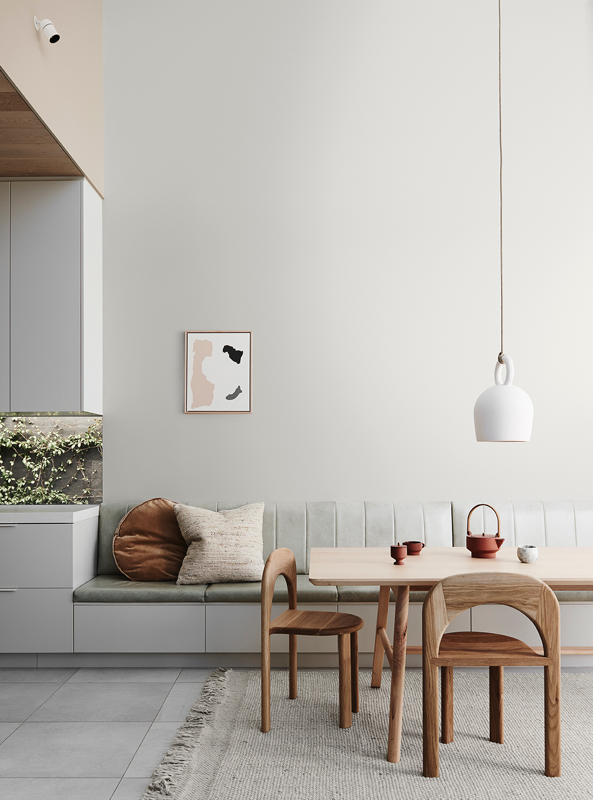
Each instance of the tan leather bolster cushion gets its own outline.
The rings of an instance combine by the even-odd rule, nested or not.
[[[162,498],[153,498],[131,509],[121,521],[116,530],[113,541],[113,555],[119,570],[130,579],[140,581],[159,581],[176,580],[187,550],[187,545],[181,534],[173,508],[175,502]]]

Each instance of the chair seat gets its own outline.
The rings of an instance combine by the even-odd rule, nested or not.
[[[329,636],[352,633],[361,629],[364,624],[363,620],[355,615],[345,613],[289,609],[271,621],[270,634],[278,633],[321,636]]]
[[[520,640],[499,634],[476,632],[456,632],[444,634],[441,640],[438,656],[433,662],[436,666],[544,666],[551,663],[551,659],[538,654],[529,646]]]

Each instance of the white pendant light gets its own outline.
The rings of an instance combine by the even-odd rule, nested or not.
[[[512,359],[503,352],[504,313],[503,294],[503,181],[502,139],[501,64],[501,0],[498,0],[499,28],[499,136],[500,212],[500,255],[501,319],[501,346],[494,374],[495,384],[480,395],[474,407],[474,422],[477,441],[500,442],[516,442],[530,441],[534,410],[532,401],[525,391],[513,385],[514,367]],[[502,377],[503,366],[507,367],[504,383]]]
[[[527,393],[513,384],[514,368],[512,360],[508,355],[501,355],[502,363],[497,361],[495,369],[495,384],[480,395],[474,407],[474,420],[477,441],[502,442],[530,441],[534,410],[532,401]],[[503,384],[502,377],[503,364],[506,368],[506,376]]]

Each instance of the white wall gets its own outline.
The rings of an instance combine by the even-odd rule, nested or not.
[[[497,0],[218,0],[214,3],[194,0],[105,0],[106,201],[105,206],[105,498],[109,501],[158,495],[182,499],[448,499],[482,495],[521,499],[591,499],[593,290],[593,17],[591,0],[503,0],[506,313],[505,351],[515,360],[516,383],[530,394],[536,407],[531,444],[476,444],[473,429],[473,403],[491,383],[499,346],[498,289]],[[183,415],[183,330],[254,330],[253,415]]]

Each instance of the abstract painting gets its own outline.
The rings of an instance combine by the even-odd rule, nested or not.
[[[186,347],[185,413],[251,413],[251,332],[207,332],[185,331]]]

